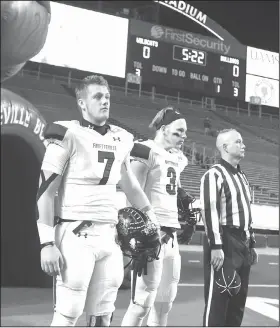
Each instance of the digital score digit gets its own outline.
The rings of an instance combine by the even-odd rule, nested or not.
[[[226,63],[230,66],[232,67],[232,89],[233,97],[238,98],[239,98],[240,80],[240,61],[239,59],[225,56],[220,56],[220,60],[222,63]],[[245,87],[245,82],[244,84],[244,89]]]
[[[207,53],[206,52],[184,47],[178,45],[174,45],[173,48],[173,59],[179,61],[187,63],[200,65],[205,66],[206,66]]]

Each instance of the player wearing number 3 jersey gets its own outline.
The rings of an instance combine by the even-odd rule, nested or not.
[[[176,234],[176,229],[180,228],[178,220],[177,197],[177,189],[180,184],[180,175],[187,164],[187,159],[180,149],[186,136],[187,126],[184,117],[175,109],[169,107],[160,111],[149,126],[156,129],[156,136],[154,140],[148,140],[143,142],[135,143],[131,155],[134,159],[131,164],[133,172],[134,172],[151,203],[161,226],[161,234],[162,246],[158,261],[149,262],[147,266],[147,275],[143,275],[137,279],[135,298],[135,304],[131,302],[122,322],[122,326],[141,326],[144,318],[148,313],[148,318],[147,322],[148,326],[166,326],[168,315],[177,293],[177,286],[179,281],[181,264],[181,259]]]
[[[122,253],[116,241],[116,225],[118,221],[118,209],[116,205],[116,186],[118,182],[133,206],[146,211],[151,220],[158,224],[147,197],[141,188],[130,167],[130,152],[133,146],[133,136],[124,129],[105,123],[109,116],[110,96],[108,83],[103,77],[91,76],[84,79],[76,89],[77,101],[82,117],[81,121],[61,121],[49,125],[45,132],[45,138],[49,141],[42,165],[40,184],[37,197],[38,215],[38,228],[41,245],[41,266],[46,273],[57,276],[55,294],[56,300],[52,326],[74,326],[85,309],[87,316],[87,326],[109,326],[111,320],[118,289],[123,279],[123,266]],[[54,196],[58,193],[56,208],[58,212],[54,214]],[[57,223],[53,229],[55,215],[57,219]]]

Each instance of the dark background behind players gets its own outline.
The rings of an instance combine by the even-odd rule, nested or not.
[[[279,52],[279,2],[274,0],[251,2],[253,1],[187,1],[187,3],[207,14],[213,20],[217,22],[233,35],[243,44],[268,50]],[[135,1],[131,2],[125,1],[102,1],[59,1],[62,3],[86,9],[99,10],[105,13],[118,14],[124,17],[138,19],[189,31],[211,36],[212,34],[189,19],[163,6],[159,6],[155,3],[146,1]]]

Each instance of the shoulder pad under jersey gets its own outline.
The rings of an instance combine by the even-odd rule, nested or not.
[[[143,143],[149,139],[137,139],[133,141],[136,143]]]
[[[156,144],[154,141],[154,140],[149,139],[145,141],[144,140],[143,144],[149,147],[150,147],[154,154],[156,154],[160,156],[165,156],[166,154],[166,153],[165,149],[164,149]]]
[[[188,159],[181,150],[178,154],[178,157],[180,164],[181,162],[184,167],[188,165]]]
[[[151,147],[154,143],[153,140],[149,139],[138,139],[137,142],[144,144],[150,147],[151,149]]]
[[[146,145],[142,143],[136,142],[134,142],[134,145],[131,151],[130,155],[131,157],[143,159],[148,160],[150,154],[151,148]]]
[[[61,141],[63,140],[68,129],[64,124],[60,124],[64,122],[55,122],[48,124],[44,132],[44,135],[45,139],[55,139]]]
[[[116,133],[123,133],[121,132],[125,133],[130,134],[128,131],[123,128],[120,127],[115,125],[109,124],[111,132]]]
[[[170,153],[176,155],[178,159],[179,166],[181,167],[181,170],[185,170],[184,169],[188,164],[188,159],[180,149],[172,148],[170,151]]]
[[[110,127],[111,133],[115,134],[115,137],[120,138],[122,142],[126,143],[130,145],[131,148],[133,143],[134,138],[133,134],[132,134],[126,130],[118,126],[112,125],[110,123]]]

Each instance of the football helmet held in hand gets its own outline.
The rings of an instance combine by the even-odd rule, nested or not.
[[[178,219],[181,224],[182,229],[182,233],[178,237],[178,242],[182,244],[189,244],[196,230],[196,223],[200,220],[201,214],[201,209],[192,207],[195,201],[195,197],[190,194],[183,189],[179,187],[178,190],[177,200],[178,214]]]
[[[119,243],[123,253],[127,256],[133,259],[137,258],[141,255],[145,254],[147,261],[152,261],[158,257],[159,250],[160,246],[160,238],[157,227],[149,218],[145,213],[138,209],[133,207],[125,207],[127,208],[120,209],[118,213],[118,217],[119,221],[117,225],[118,237]]]
[[[122,208],[118,213],[118,217],[119,221],[117,227],[119,243],[124,255],[130,257],[132,262],[131,269],[133,270],[132,287],[132,291],[131,295],[133,304],[135,302],[135,293],[137,276],[145,275],[147,274],[147,263],[158,259],[161,247],[161,241],[158,227],[150,219],[147,215],[138,209],[131,207]]]

